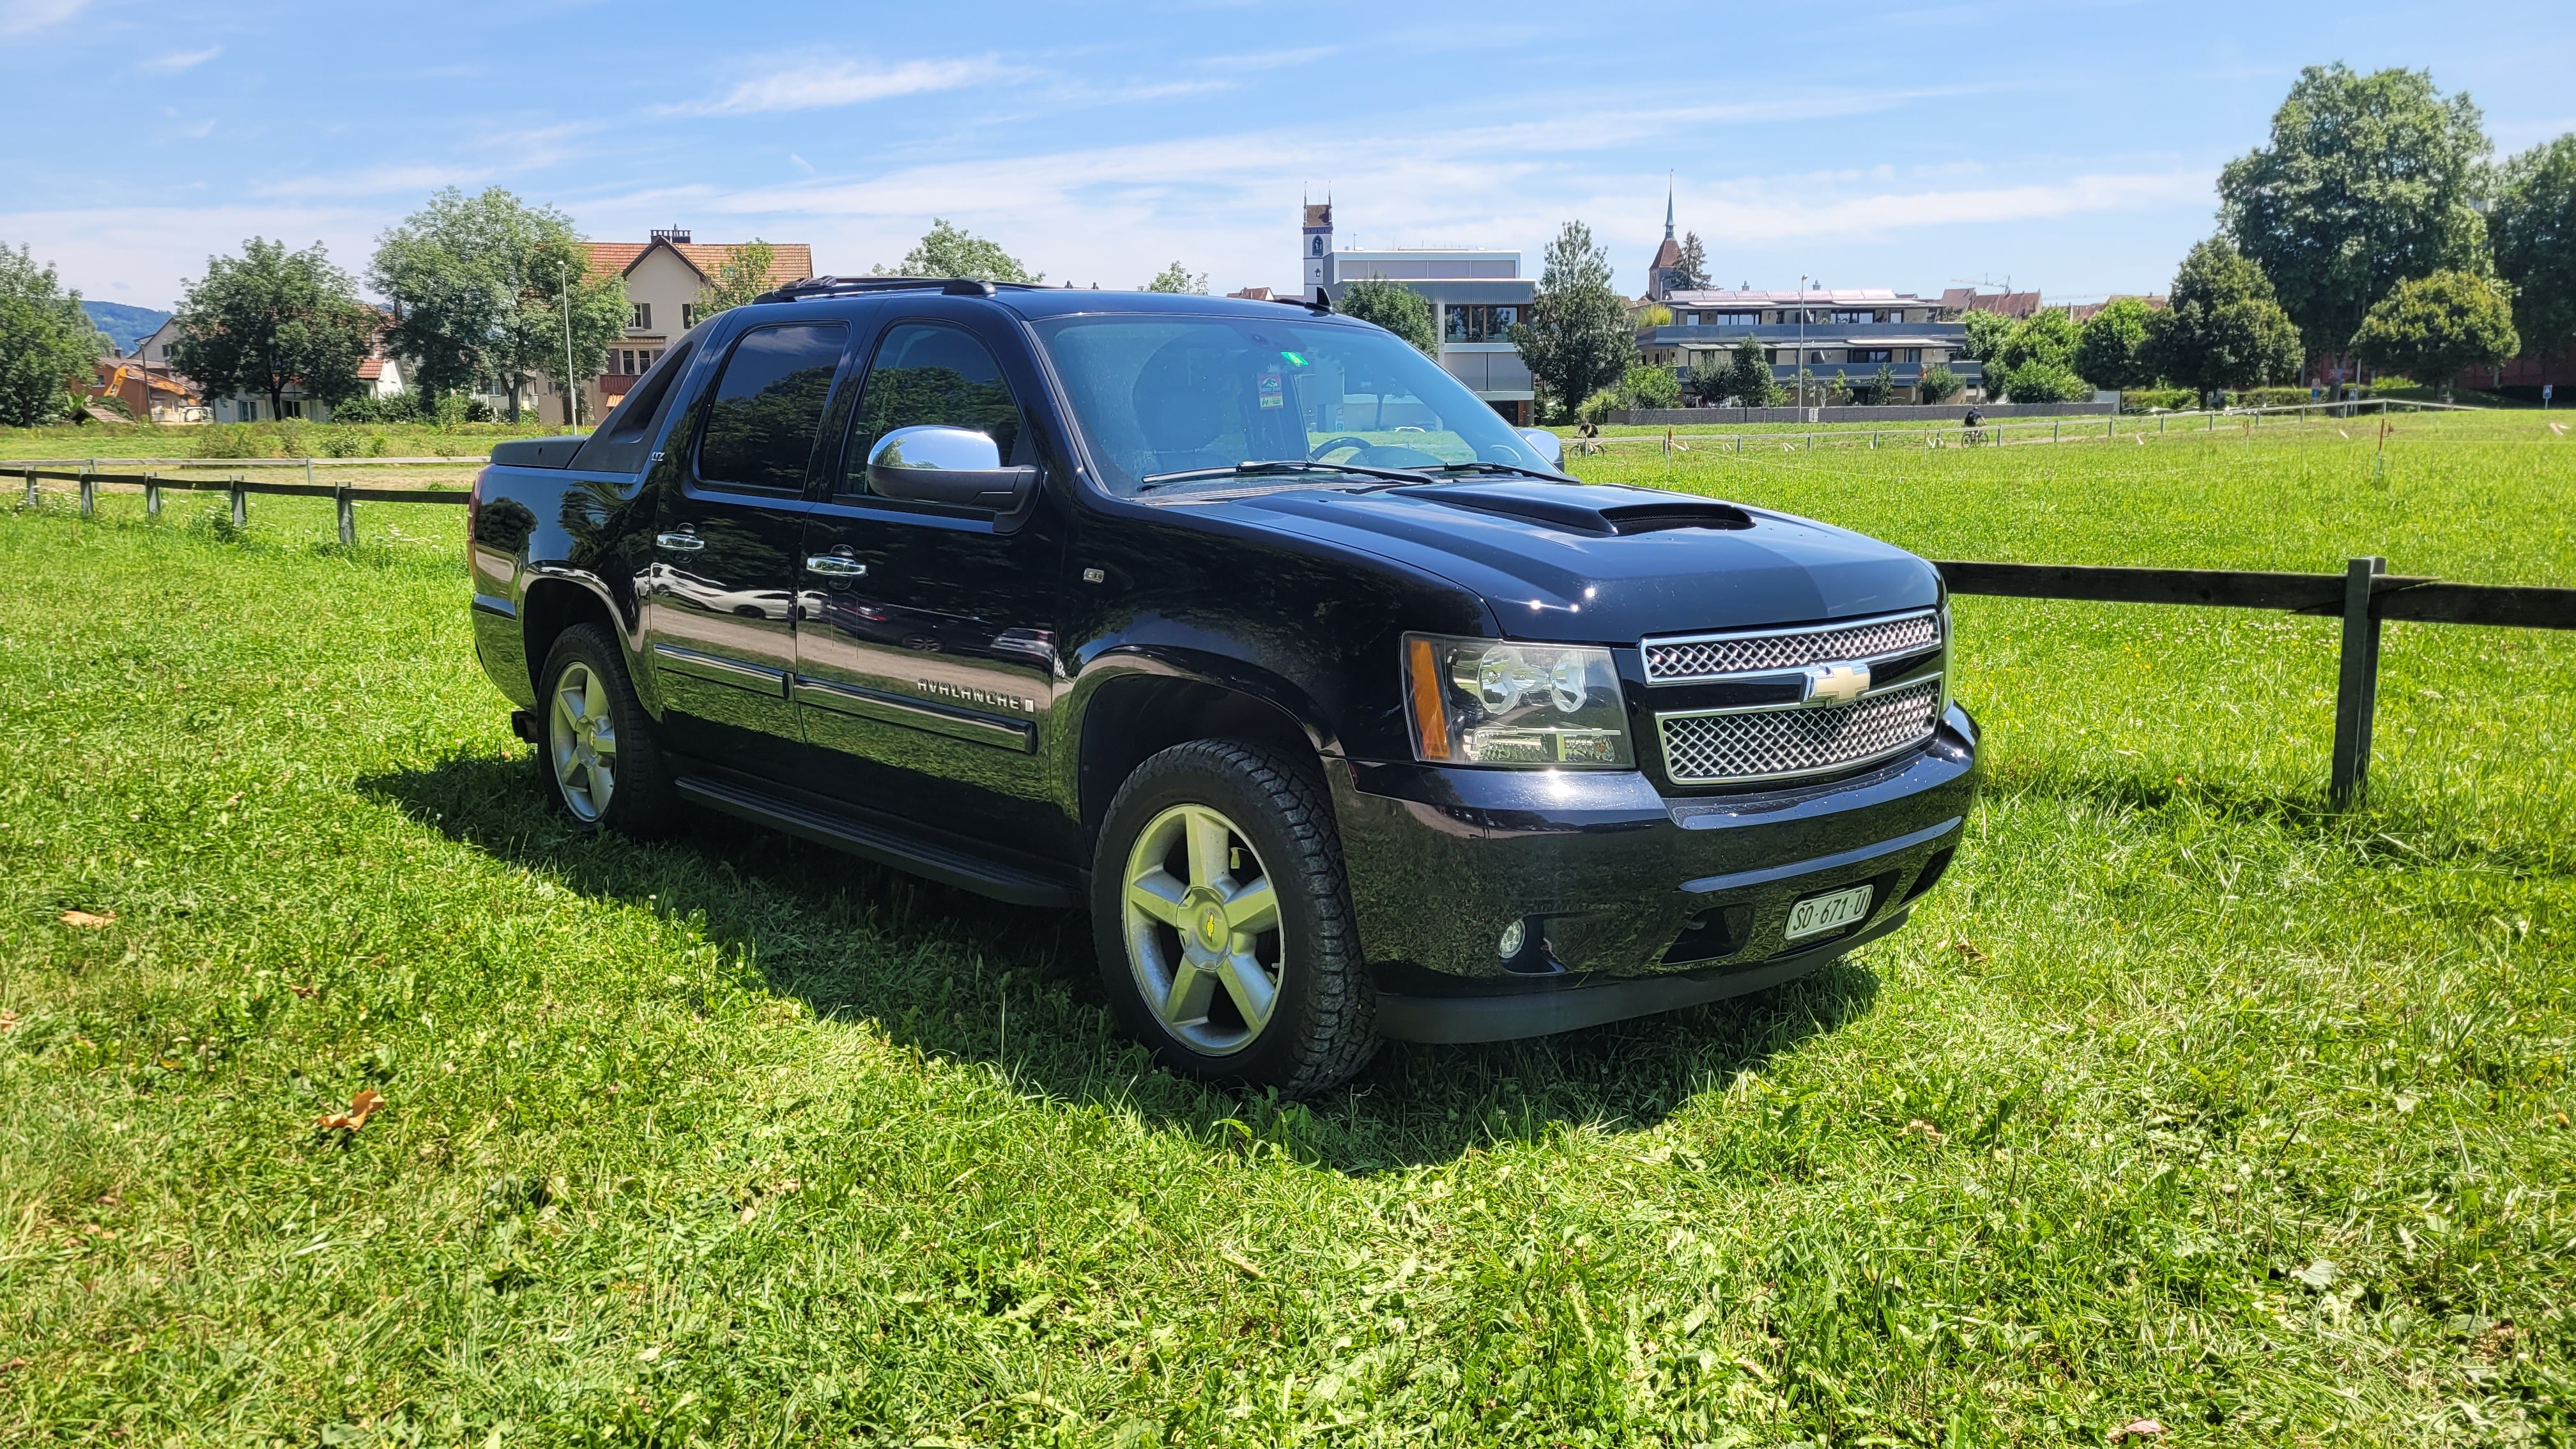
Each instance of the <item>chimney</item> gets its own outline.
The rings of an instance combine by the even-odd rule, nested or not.
[[[653,229],[650,235],[653,241],[665,241],[675,244],[690,244],[692,240],[692,231],[686,228]]]

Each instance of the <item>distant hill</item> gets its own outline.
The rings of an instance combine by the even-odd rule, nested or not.
[[[101,301],[84,300],[82,304],[95,326],[113,340],[120,352],[130,352],[139,340],[154,331],[173,314],[166,311]]]

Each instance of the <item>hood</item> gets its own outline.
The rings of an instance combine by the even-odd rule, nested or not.
[[[1482,596],[1510,637],[1568,642],[1627,643],[1647,634],[1817,622],[1934,605],[1941,598],[1938,573],[1923,559],[1867,536],[1805,519],[1684,494],[1614,485],[1572,485],[1514,480],[1405,487],[1365,494],[1295,488],[1205,506],[1235,521],[1297,534],[1390,558],[1446,578]]]

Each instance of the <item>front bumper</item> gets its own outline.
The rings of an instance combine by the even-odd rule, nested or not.
[[[1505,1039],[1607,1021],[1761,988],[1817,967],[1900,924],[1911,903],[1937,880],[1958,843],[1975,785],[1976,725],[1956,705],[1925,748],[1855,777],[1755,793],[1664,798],[1642,774],[1483,770],[1351,762],[1330,771],[1360,939],[1379,977],[1381,1031],[1401,1039],[1451,1041]],[[1865,882],[1874,886],[1867,915],[1830,936],[1786,941],[1787,914],[1798,899]],[[1526,946],[1507,961],[1498,946],[1512,922],[1524,922]]]

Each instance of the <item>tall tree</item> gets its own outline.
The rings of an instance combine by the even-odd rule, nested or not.
[[[606,348],[624,332],[628,311],[622,276],[591,276],[586,251],[568,216],[551,207],[532,207],[498,186],[470,198],[451,186],[382,237],[370,270],[371,281],[396,304],[393,346],[413,361],[423,388],[432,398],[468,388],[487,376],[503,382],[511,393],[511,420],[518,420],[520,390],[533,374],[557,376],[568,394],[605,365]]]
[[[2470,204],[2489,145],[2478,110],[2465,93],[2443,97],[2426,72],[2391,69],[2363,75],[2339,64],[2305,68],[2272,120],[2270,144],[2226,165],[2219,180],[2223,228],[2238,248],[2257,263],[2278,291],[2278,301],[2299,329],[2308,358],[2343,349],[2368,309],[2399,281],[2447,268],[2475,267],[2483,251],[2483,227]]]
[[[749,302],[769,289],[768,275],[775,260],[775,249],[763,240],[756,239],[737,248],[707,281],[695,304],[695,314],[699,321]]]
[[[997,282],[1032,284],[1043,282],[1045,274],[1029,272],[1022,263],[996,243],[953,226],[946,219],[934,218],[933,226],[896,266],[877,265],[871,270],[873,275],[962,278],[975,278]]]
[[[2204,393],[2221,389],[2250,387],[2295,376],[2303,357],[2298,329],[2276,301],[2271,284],[2260,267],[2220,237],[2197,244],[2176,273],[2166,309],[2150,314],[2138,360],[2157,376]]]
[[[262,393],[269,399],[272,417],[282,416],[283,391],[291,384],[328,405],[343,402],[362,391],[358,371],[384,322],[380,313],[358,301],[350,277],[330,262],[321,245],[290,253],[282,243],[255,237],[247,241],[239,258],[210,257],[206,277],[187,286],[175,316],[179,337],[170,357],[174,366],[210,393]]]
[[[1197,295],[1206,295],[1209,290],[1207,273],[1191,273],[1181,261],[1175,260],[1144,285],[1143,290],[1162,293]]]
[[[26,247],[13,251],[0,245],[0,426],[23,427],[48,422],[72,406],[77,390],[89,382],[92,362],[102,351],[102,337],[83,309],[78,291],[63,291],[51,263],[39,268]]]
[[[2561,137],[2513,157],[2500,170],[2498,194],[2487,220],[2497,272],[2514,287],[2514,321],[2525,346],[2544,355],[2557,354],[2576,340],[2576,133]]]
[[[2013,325],[1993,346],[1983,369],[1989,393],[2001,392],[2017,402],[2048,402],[2080,400],[2093,390],[2073,365],[2082,334],[2066,311],[2043,308]]]
[[[1983,362],[1992,360],[1997,348],[2014,327],[2014,320],[1998,312],[1971,309],[1960,318],[1965,333],[1960,355],[1970,360]]]
[[[2145,387],[2154,380],[2152,371],[2139,356],[2145,341],[2151,309],[2141,300],[2130,296],[2111,301],[2084,323],[2072,362],[2075,371],[2098,388],[2123,389]]]
[[[1704,245],[1695,232],[1686,232],[1681,244],[1678,262],[1675,268],[1675,288],[1685,290],[1697,290],[1709,288],[1710,281]]]
[[[1744,407],[1767,407],[1779,405],[1783,391],[1777,383],[1769,350],[1749,336],[1736,346],[1725,379],[1725,395],[1733,397]]]
[[[1573,220],[1545,247],[1541,277],[1524,320],[1513,327],[1510,338],[1533,375],[1564,408],[1575,407],[1600,388],[1620,379],[1635,352],[1624,301],[1611,283],[1612,272],[1606,248],[1596,245],[1588,226]]]
[[[2419,385],[2440,387],[2448,400],[2457,374],[2467,368],[2496,365],[2513,356],[2520,348],[2505,287],[2490,278],[2464,271],[2446,271],[2400,283],[2367,314],[2351,341],[2352,350],[2370,365],[2404,373]]]
[[[1436,358],[1439,344],[1430,303],[1419,294],[1397,282],[1375,277],[1348,284],[1334,310],[1386,328],[1425,354]]]

